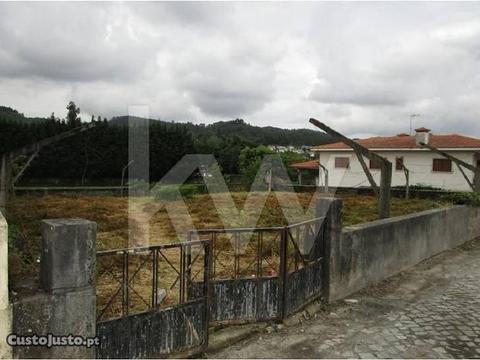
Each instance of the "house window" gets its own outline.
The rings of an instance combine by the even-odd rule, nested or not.
[[[433,171],[436,172],[451,172],[452,170],[452,165],[451,160],[447,159],[433,159]]]
[[[351,160],[347,157],[336,157],[335,160],[335,168],[344,168],[348,169],[349,167],[349,160]]]
[[[370,159],[369,168],[372,169],[381,169],[381,163],[374,160]]]
[[[397,171],[403,170],[404,160],[404,158],[402,157],[396,157],[396,160],[395,167]]]

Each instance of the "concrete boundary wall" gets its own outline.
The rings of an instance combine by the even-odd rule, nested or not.
[[[370,285],[385,279],[441,252],[455,247],[480,236],[480,208],[465,206],[457,206],[449,208],[436,209],[399,217],[375,221],[345,228],[337,227],[336,231],[342,231],[330,245],[329,252],[329,301],[343,298]],[[332,216],[338,219],[340,215],[334,213],[342,210],[339,206],[331,206],[333,212]],[[340,200],[321,199],[318,208],[324,207],[329,202]]]
[[[11,308],[9,303],[8,282],[8,227],[6,221],[1,212],[0,213],[0,358],[11,358],[12,355],[10,346],[6,345],[6,336],[11,333]]]

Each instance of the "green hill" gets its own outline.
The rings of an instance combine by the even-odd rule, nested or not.
[[[272,127],[257,127],[239,120],[217,122],[210,125],[150,120],[150,147],[151,157],[156,160],[150,163],[150,179],[154,181],[162,178],[168,170],[186,154],[214,154],[224,174],[240,174],[242,170],[240,164],[242,151],[255,151],[259,145],[306,146],[317,145],[330,141],[329,137],[319,131],[300,129],[289,130]],[[128,124],[128,116],[122,116],[106,121],[97,119],[95,127],[75,137],[69,138],[44,148],[24,175],[24,179],[60,179],[64,182],[81,184],[92,183],[106,179],[116,179],[120,177],[123,169],[128,162],[128,129],[124,125]],[[4,153],[39,140],[71,129],[72,124],[55,117],[43,118],[29,118],[9,107],[0,107],[0,154]],[[146,119],[136,118],[139,123]]]
[[[161,123],[167,126],[185,126],[195,137],[208,136],[214,136],[226,138],[233,137],[237,137],[248,142],[258,145],[265,145],[300,146],[305,145],[309,146],[332,142],[332,139],[327,135],[318,131],[307,129],[284,129],[270,126],[266,127],[262,127],[251,125],[240,119],[229,121],[222,121],[207,125],[203,124],[168,122],[157,120],[148,120],[157,123]],[[128,116],[113,117],[110,122],[119,125],[126,125],[128,121]]]
[[[248,123],[241,119],[213,123],[209,125],[177,122],[169,122],[149,119],[156,124],[162,124],[166,126],[183,127],[189,130],[195,138],[208,137],[214,137],[229,138],[236,137],[253,144],[260,145],[303,146],[301,145],[311,146],[331,142],[331,138],[327,135],[318,131],[307,129],[284,129],[270,126],[264,127],[255,126]],[[21,113],[14,109],[4,106],[0,106],[0,121],[4,122],[33,123],[48,120],[45,118],[36,117],[32,118],[26,117]],[[113,125],[126,125],[128,122],[128,116],[113,117],[109,122]]]
[[[0,121],[6,122],[10,122],[29,123],[39,121],[44,121],[47,119],[43,118],[29,118],[24,116],[24,114],[20,113],[16,110],[9,107],[4,106],[0,106]]]

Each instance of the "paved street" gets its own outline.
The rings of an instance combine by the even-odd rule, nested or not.
[[[415,267],[385,282],[353,296],[351,303],[339,302],[323,313],[318,313],[301,324],[289,327],[285,327],[271,333],[264,333],[234,345],[218,353],[209,355],[214,357],[269,358],[376,358],[480,358],[480,240],[442,254]]]

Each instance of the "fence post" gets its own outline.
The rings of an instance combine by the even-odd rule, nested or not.
[[[0,359],[8,358],[12,357],[11,347],[7,345],[6,341],[7,335],[11,333],[11,308],[9,302],[8,277],[8,226],[1,212],[0,213]]]
[[[342,222],[342,214],[343,200],[336,198],[321,198],[317,200],[316,213],[316,217],[325,217],[326,224],[325,225],[325,235],[324,246],[323,279],[322,284],[324,301],[328,302],[330,299],[330,290],[332,273],[332,269],[334,269],[336,264],[334,264],[335,258],[332,254],[336,253],[335,250],[339,245],[339,241],[341,240]]]
[[[278,277],[279,277],[279,290],[278,313],[278,321],[284,320],[287,314],[286,309],[286,291],[288,268],[287,255],[288,257],[288,244],[287,227],[285,227],[281,230],[280,251],[280,265]]]
[[[96,223],[81,219],[42,220],[42,226],[41,283],[45,291],[53,295],[56,301],[55,308],[49,323],[48,332],[55,334],[70,334],[91,337],[95,336],[96,330]],[[95,347],[88,349],[84,347],[55,348],[54,356],[65,357],[95,357]]]
[[[43,291],[25,297],[14,303],[13,326],[13,333],[21,335],[70,335],[86,337],[94,337],[96,332],[96,224],[82,219],[57,219],[42,221],[42,240],[40,274],[40,281]],[[52,346],[51,348],[43,347],[15,347],[14,352],[15,357],[24,358],[28,357],[45,358],[92,358],[96,357],[95,346],[88,348],[84,346]]]
[[[213,241],[209,241],[203,244],[204,258],[204,282],[203,295],[205,300],[204,321],[205,341],[203,345],[204,349],[207,349],[209,344],[209,327],[211,319],[210,312],[211,298],[213,294],[212,284],[210,282],[212,275],[213,253]]]

